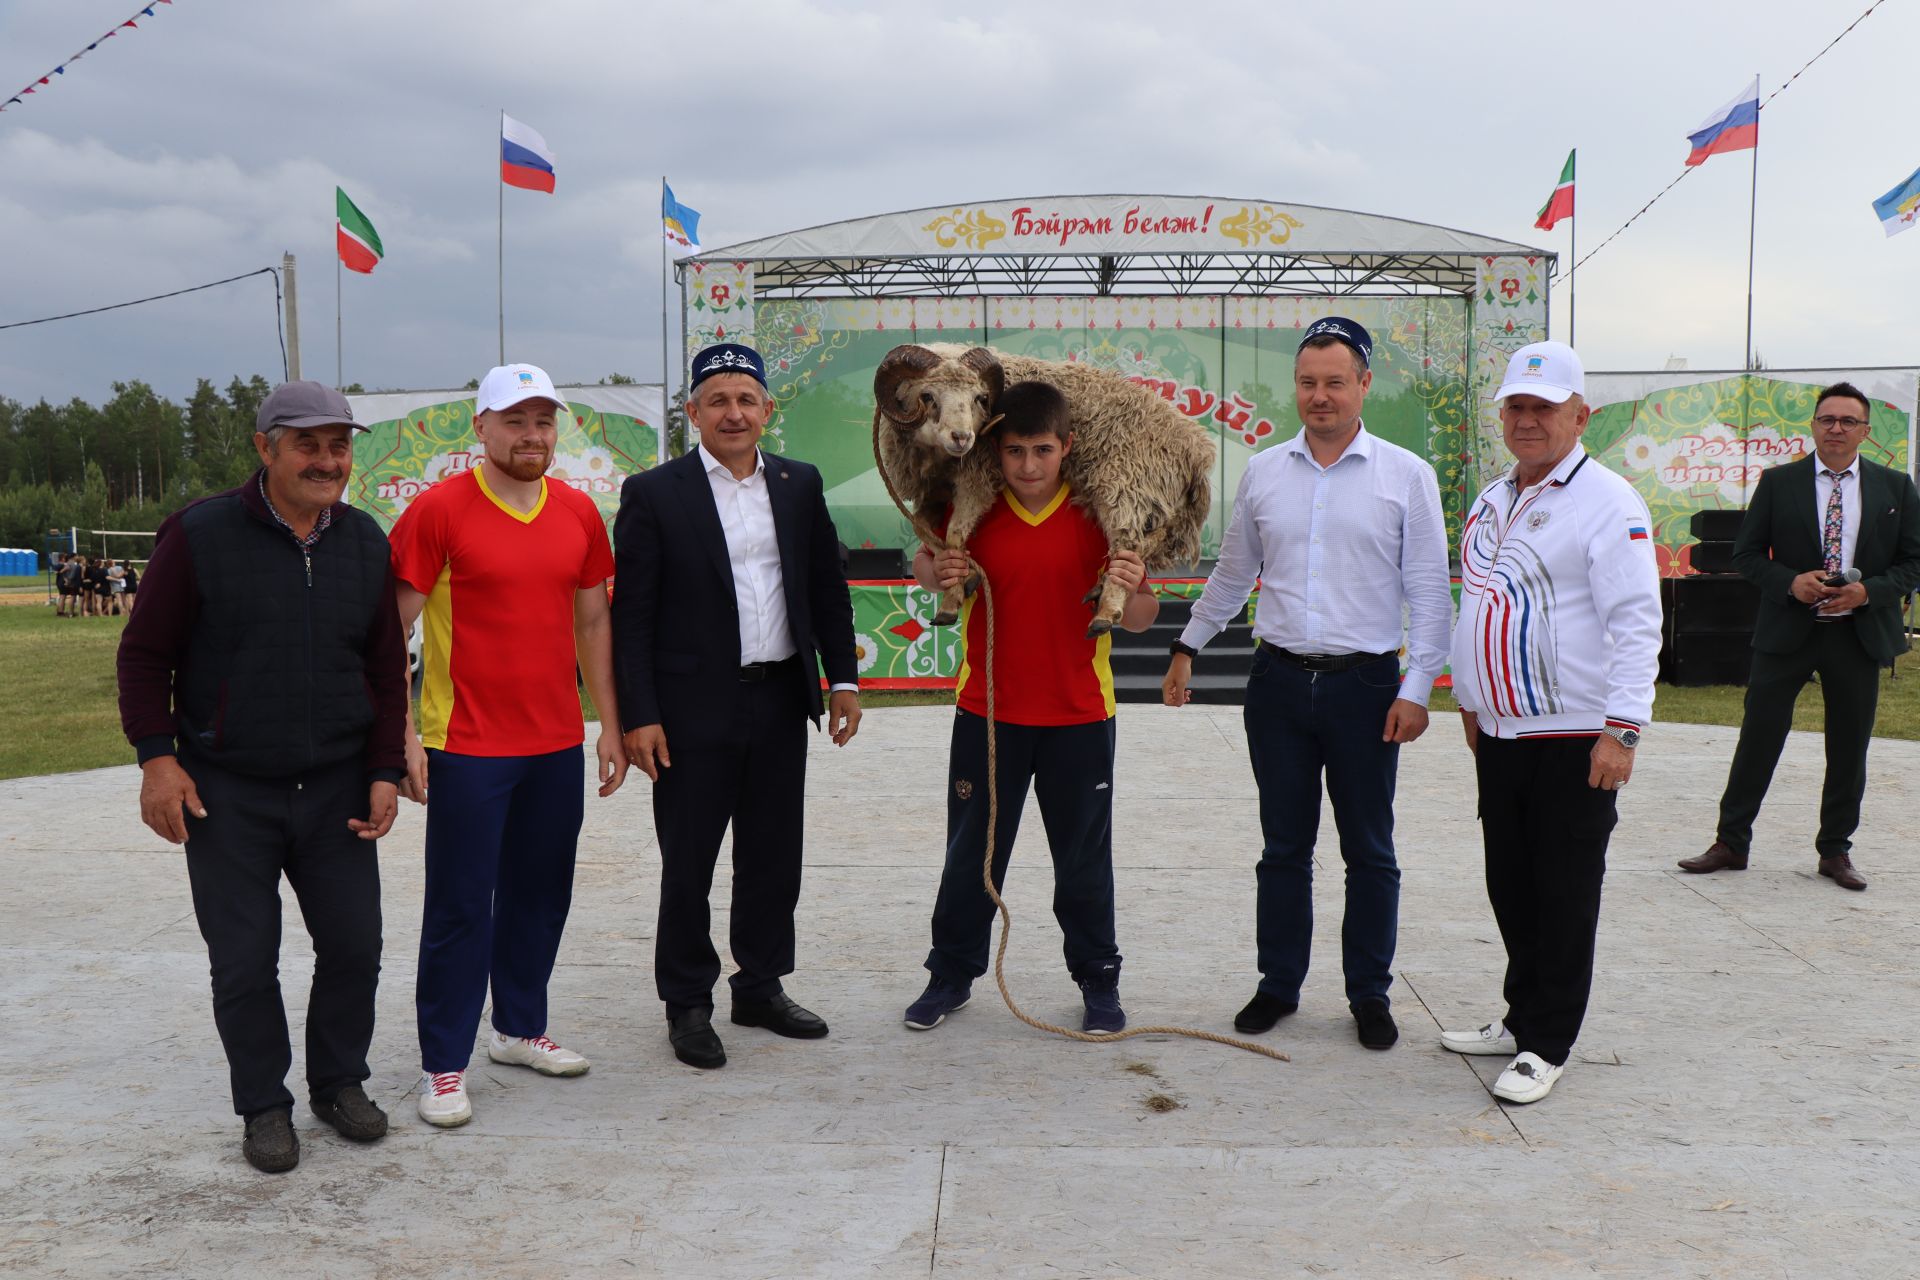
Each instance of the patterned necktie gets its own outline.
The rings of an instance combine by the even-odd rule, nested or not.
[[[1842,570],[1842,533],[1843,529],[1842,482],[1852,471],[1837,472],[1823,468],[1823,474],[1832,480],[1829,498],[1825,510],[1822,535],[1825,572],[1830,575],[1839,574]]]

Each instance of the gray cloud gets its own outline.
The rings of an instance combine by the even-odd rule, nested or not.
[[[1343,8],[1262,3],[1053,5],[983,0],[969,6],[748,0],[724,6],[674,4],[178,0],[0,119],[1,322],[120,301],[299,257],[307,370],[333,374],[332,186],[342,184],[379,227],[389,255],[373,277],[344,280],[345,377],[373,387],[459,385],[495,358],[495,128],[501,107],[543,131],[558,155],[559,193],[505,192],[509,356],[538,360],[566,379],[658,374],[660,355],[658,175],[699,210],[708,246],[897,209],[1008,196],[1107,191],[1250,195],[1393,214],[1565,250],[1567,233],[1530,227],[1569,146],[1579,146],[1583,253],[1679,171],[1686,131],[1758,69],[1768,93],[1864,7],[1790,4],[1436,5],[1403,0]],[[1914,361],[1909,305],[1920,235],[1885,241],[1867,206],[1920,160],[1904,107],[1904,52],[1920,46],[1914,6],[1886,5],[1763,114],[1756,345],[1774,365]],[[1697,367],[1738,365],[1743,334],[1748,160],[1716,157],[1581,273],[1578,338],[1592,368],[1644,368],[1683,354]],[[177,397],[199,376],[279,372],[269,283],[259,280],[106,316],[0,333],[0,395],[99,398],[114,379],[141,377]],[[124,16],[125,0],[0,8],[0,83],[23,82]]]

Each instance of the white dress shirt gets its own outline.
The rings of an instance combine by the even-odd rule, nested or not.
[[[1861,494],[1860,489],[1860,464],[1857,457],[1844,469],[1838,482],[1841,488],[1842,521],[1841,542],[1841,571],[1853,566],[1860,523]],[[1836,481],[1830,477],[1828,467],[1816,455],[1814,477],[1815,509],[1815,526],[1823,556],[1825,547],[1824,533],[1826,509]],[[1850,616],[1854,609],[1820,616],[1831,618]]]
[[[736,478],[728,468],[701,445],[698,451],[710,485],[726,541],[739,621],[740,660],[742,664],[783,661],[796,655],[785,598],[779,546],[765,475],[765,455],[756,449],[754,470],[744,479]],[[829,692],[858,688],[853,684],[833,684]]]
[[[1257,579],[1261,588],[1252,630],[1262,642],[1305,654],[1385,653],[1399,650],[1405,634],[1408,666],[1398,696],[1424,706],[1446,660],[1453,618],[1445,526],[1435,471],[1423,458],[1368,433],[1363,424],[1338,460],[1324,468],[1313,457],[1302,433],[1252,458],[1240,484],[1218,559],[1181,638],[1184,644],[1200,649],[1240,613]]]

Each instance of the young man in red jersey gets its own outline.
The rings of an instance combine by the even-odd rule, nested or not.
[[[1117,989],[1121,958],[1116,946],[1111,831],[1115,722],[1109,636],[1085,637],[1091,609],[1083,598],[1103,569],[1134,593],[1120,622],[1128,631],[1146,631],[1159,610],[1137,553],[1110,551],[1107,537],[1061,479],[1061,465],[1073,446],[1067,403],[1057,388],[1026,381],[1007,388],[994,407],[1004,415],[995,438],[1006,489],[963,551],[920,549],[914,561],[915,578],[925,590],[943,590],[967,577],[969,552],[987,576],[995,626],[995,718],[998,789],[994,881],[1002,886],[1029,785],[1035,788],[1055,867],[1054,913],[1062,928],[1067,968],[1084,993],[1084,1031],[1110,1034],[1126,1027]],[[946,861],[932,918],[931,982],[904,1015],[908,1028],[929,1030],[968,1002],[971,982],[986,972],[993,907],[980,879],[988,824],[985,609],[982,592],[974,594],[962,610],[963,661],[950,751]]]
[[[389,533],[402,635],[424,611],[421,725],[407,724],[407,797],[427,803],[424,907],[415,996],[423,1075],[417,1109],[426,1122],[444,1128],[466,1123],[473,1115],[464,1079],[483,1005],[492,990],[489,1060],[559,1077],[584,1074],[589,1061],[547,1037],[547,988],[570,906],[577,838],[584,812],[580,772],[584,728],[575,682],[576,665],[604,721],[595,749],[600,797],[619,788],[628,766],[617,723],[606,581],[615,567],[604,520],[589,496],[547,478],[564,404],[544,370],[519,363],[492,370],[477,389],[474,425],[484,455],[479,465],[441,481],[409,503]]]

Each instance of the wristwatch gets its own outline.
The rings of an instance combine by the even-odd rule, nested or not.
[[[1169,656],[1185,655],[1191,659],[1197,657],[1198,650],[1176,639],[1169,646]]]
[[[1608,725],[1603,728],[1602,732],[1615,740],[1628,749],[1636,748],[1642,736],[1639,730],[1627,727]]]

